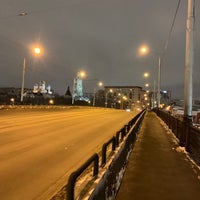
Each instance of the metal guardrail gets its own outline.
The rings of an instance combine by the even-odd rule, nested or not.
[[[133,126],[133,129],[138,130],[140,124],[142,119],[138,120],[140,116],[144,116],[144,114],[146,110],[143,110],[143,111],[139,113],[126,125],[119,131],[117,132],[115,136],[114,136],[109,140],[105,143],[103,144],[102,149],[101,156],[102,154],[102,161],[101,166],[99,164],[99,157],[97,153],[96,153],[87,160],[81,167],[71,174],[68,181],[66,194],[67,200],[74,200],[74,191],[77,178],[90,166],[92,162],[94,162],[94,166],[93,177],[97,176],[99,171],[99,167],[105,166],[107,158],[107,152],[108,148],[107,148],[111,143],[112,145],[112,152],[115,151],[116,147],[123,141],[125,137],[131,129]],[[134,123],[138,122],[137,123],[137,124]],[[121,135],[121,139],[120,137]]]
[[[77,178],[84,172],[86,168],[90,166],[92,162],[94,162],[93,177],[98,175],[99,169],[99,157],[97,153],[93,154],[82,166],[70,175],[68,182],[67,195],[67,199],[72,200],[74,199],[74,191],[75,185]]]
[[[199,129],[184,121],[180,120],[173,116],[169,113],[161,110],[156,109],[154,110],[157,114],[167,125],[172,131],[179,140],[179,145],[185,147],[186,151],[188,151],[197,164],[200,165],[200,129]]]
[[[116,140],[115,136],[112,138],[107,142],[103,144],[102,149],[102,168],[106,163],[106,157],[107,149],[108,145],[112,144],[112,151],[114,151],[116,147]]]

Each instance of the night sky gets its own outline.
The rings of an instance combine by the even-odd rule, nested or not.
[[[150,90],[153,90],[153,83],[157,78],[158,58],[163,53],[178,3],[178,0],[0,0],[0,87],[21,87],[23,58],[26,58],[26,65],[25,88],[32,88],[35,83],[44,80],[57,92],[61,95],[65,93],[68,85],[72,88],[73,80],[79,70],[86,70],[87,76],[84,81],[84,92],[90,92],[97,87],[98,80],[103,82],[107,86],[113,85],[116,86],[140,86],[145,88],[145,82],[150,84]],[[173,98],[183,98],[184,80],[185,46],[185,28],[187,13],[187,0],[182,0],[178,12],[167,50],[161,64],[161,90],[171,90]],[[194,98],[200,98],[200,81],[199,77],[200,71],[200,2],[196,0],[195,32],[194,36],[195,44],[194,79]],[[150,50],[147,56],[140,56],[137,49],[143,44],[148,45]],[[35,56],[31,50],[34,45],[38,45],[42,48],[42,52],[40,56]],[[142,74],[149,71],[150,77],[145,79]],[[27,16],[18,16],[23,12],[27,12]]]

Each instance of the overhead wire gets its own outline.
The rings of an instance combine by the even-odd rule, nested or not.
[[[181,0],[178,0],[178,2],[175,12],[172,23],[170,29],[168,36],[168,37],[165,43],[164,50],[161,56],[161,60],[163,60],[166,54],[166,52],[168,48],[169,42],[171,38],[171,37],[174,27],[177,16],[180,6]]]

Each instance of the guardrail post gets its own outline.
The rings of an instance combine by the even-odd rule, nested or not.
[[[112,138],[107,142],[103,144],[102,149],[102,165],[103,167],[106,163],[106,156],[107,146],[112,143],[112,151],[114,151],[116,147],[116,139],[114,135],[113,138]]]
[[[119,146],[119,141],[120,131],[117,131],[115,139],[116,139],[116,146]]]
[[[68,182],[67,193],[67,200],[74,200],[74,189],[77,176],[77,174],[78,173],[74,172],[70,175]]]
[[[102,147],[102,165],[103,167],[106,163],[106,154],[107,144],[105,143]]]
[[[113,136],[112,141],[112,151],[115,151],[116,147],[116,140],[115,136]]]

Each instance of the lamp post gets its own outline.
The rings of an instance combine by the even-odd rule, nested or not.
[[[93,106],[95,106],[96,100],[96,89],[94,88],[93,102]],[[98,84],[99,87],[103,86],[103,84],[104,83],[100,82]]]
[[[160,86],[161,72],[161,60],[159,56],[158,63],[158,84],[157,97],[157,107],[160,108]]]
[[[187,16],[186,33],[186,42],[185,61],[185,76],[184,95],[184,116],[185,120],[191,123],[192,121],[192,99],[193,91],[192,84],[192,80],[194,53],[194,43],[193,39],[194,23],[194,0],[188,0],[188,12]]]
[[[159,55],[158,62],[158,73],[157,77],[158,75],[157,80],[158,78],[157,83],[158,81],[157,86],[157,106],[159,109],[160,105],[160,93],[161,77],[161,59]],[[139,54],[142,56],[148,54],[149,52],[149,47],[147,45],[143,45],[141,46],[140,46],[139,50]],[[144,73],[144,77],[148,77],[148,73]],[[155,92],[155,86],[154,87],[154,94]],[[153,84],[155,85],[155,83]]]
[[[192,75],[193,73],[194,53],[194,18],[195,20],[194,11],[195,5],[194,0],[188,0],[188,9],[186,27],[186,39],[185,58],[185,74],[184,93],[184,133],[185,137],[182,136],[180,139],[180,145],[185,145],[186,150],[188,151],[192,150],[190,148],[190,127],[192,123],[192,103],[193,89],[192,85],[193,79]]]
[[[21,104],[23,102],[24,90],[24,83],[25,75],[26,61],[24,57],[23,64],[22,76],[22,80],[21,93]]]
[[[22,104],[23,101],[24,93],[25,76],[26,66],[26,60],[24,56],[23,62],[22,77],[21,93],[21,100],[20,98]],[[39,47],[35,47],[33,50],[36,55],[38,55],[42,52],[41,51]]]
[[[109,89],[109,90],[108,92],[105,88],[105,108],[109,107],[108,106],[108,93],[113,93],[113,89]]]

